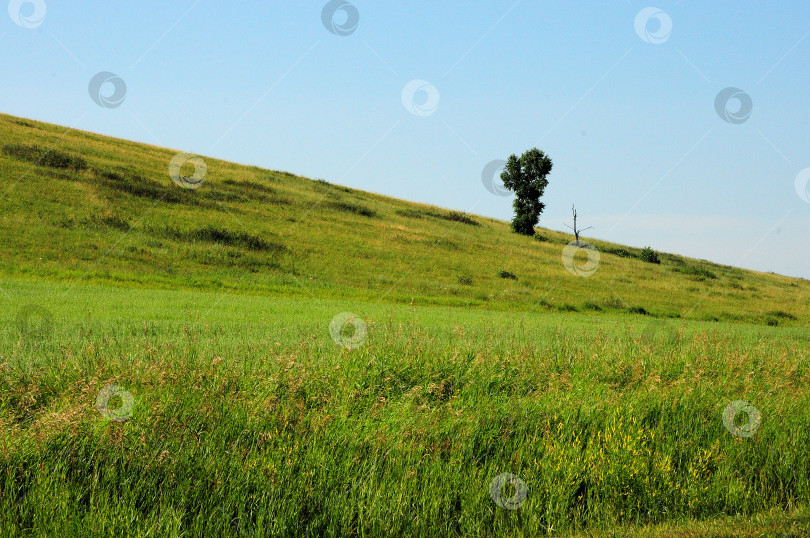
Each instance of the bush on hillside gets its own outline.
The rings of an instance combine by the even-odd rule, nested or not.
[[[79,156],[75,156],[59,150],[53,149],[45,150],[35,145],[8,144],[3,146],[2,153],[8,156],[43,166],[60,169],[73,169],[78,171],[85,170],[88,166],[86,160]]]
[[[637,255],[627,250],[622,248],[612,247],[604,247],[599,251],[603,253],[612,254],[624,258],[637,258]]]
[[[352,213],[368,217],[378,217],[377,213],[371,209],[361,205],[349,202],[339,201],[335,202],[328,202],[324,204],[324,206],[341,211]]]
[[[282,253],[288,251],[287,247],[280,243],[265,240],[255,235],[242,232],[233,231],[223,227],[209,225],[203,227],[189,230],[185,230],[169,226],[152,228],[148,227],[146,231],[151,234],[183,242],[195,242],[217,244],[231,247],[242,248],[258,252],[271,252]]]
[[[475,226],[479,226],[480,224],[465,214],[460,212],[453,211],[440,215],[440,217],[446,220],[452,221]]]
[[[656,251],[655,251],[650,247],[646,245],[641,252],[640,259],[646,262],[656,264],[660,264],[660,260],[658,255]]]
[[[780,310],[775,310],[770,312],[769,310],[768,315],[778,318],[786,319],[796,321],[798,318],[794,315],[790,313]]]

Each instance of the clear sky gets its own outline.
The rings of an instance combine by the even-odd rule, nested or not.
[[[631,0],[589,2],[512,0],[471,2],[334,0],[216,2],[209,0],[71,2],[12,0],[0,24],[2,74],[0,108],[3,112],[267,168],[286,171],[397,197],[509,220],[512,199],[488,191],[481,176],[488,162],[537,146],[554,159],[540,225],[564,231],[575,202],[581,226],[595,226],[585,235],[760,270],[810,278],[810,195],[808,188],[810,157],[810,2],[659,1],[652,5]],[[103,85],[93,100],[88,87],[99,71],[118,75]]]

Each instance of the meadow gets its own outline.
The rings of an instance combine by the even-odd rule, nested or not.
[[[810,398],[808,369],[810,282],[661,253],[659,263],[648,263],[639,249],[590,240],[601,256],[596,272],[585,278],[566,270],[560,254],[572,237],[542,228],[534,239],[510,234],[506,222],[375,195],[289,174],[206,159],[209,176],[197,191],[174,186],[165,170],[176,152],[0,115],[0,234],[0,502],[0,536],[270,536],[805,535],[810,533]]]
[[[802,509],[810,494],[810,433],[806,330],[636,319],[618,315],[487,313],[447,307],[407,307],[391,304],[223,295],[194,291],[136,290],[83,285],[63,302],[64,284],[4,279],[2,289],[31,306],[3,319],[2,372],[2,535],[57,535],[266,536],[374,535],[517,536],[631,529],[672,521],[698,522],[724,516]],[[761,415],[750,436],[725,427],[723,409],[738,399],[752,403]],[[364,338],[347,333],[332,339],[329,322],[348,308],[367,325]],[[489,493],[493,479],[510,472],[526,483],[525,499],[506,485],[500,507]],[[132,395],[130,404],[121,393],[99,408],[98,395],[111,384]],[[732,535],[747,522],[725,526]]]
[[[560,257],[573,236],[539,227],[535,238],[512,234],[507,222],[364,192],[319,180],[206,158],[207,176],[197,190],[180,189],[172,181],[167,170],[177,151],[93,134],[0,114],[0,230],[5,246],[0,251],[0,275],[150,288],[216,290],[241,293],[320,298],[347,298],[408,304],[457,306],[470,309],[551,312],[627,313],[657,317],[806,327],[810,320],[810,281],[747,270],[662,252],[658,264],[643,262],[641,249],[585,238],[600,254],[597,271],[587,278],[566,271]],[[579,264],[585,263],[587,253],[580,249],[574,254]],[[191,176],[195,168],[186,164],[181,173]],[[479,177],[470,180],[483,189]]]

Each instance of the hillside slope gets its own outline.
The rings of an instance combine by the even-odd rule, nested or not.
[[[659,265],[640,261],[638,249],[592,240],[600,255],[596,272],[586,278],[570,273],[561,262],[563,249],[573,236],[539,229],[543,240],[514,235],[506,222],[380,196],[290,174],[204,158],[208,173],[199,189],[183,189],[172,182],[167,167],[178,152],[0,114],[0,211],[0,231],[5,241],[0,253],[0,273],[10,277],[31,277],[72,282],[87,280],[132,286],[210,288],[257,294],[274,293],[486,308],[496,310],[621,312],[690,319],[739,321],[775,325],[806,325],[810,319],[810,282],[664,254]],[[588,253],[580,249],[575,260],[581,264]],[[190,176],[194,168],[186,164],[182,172]]]

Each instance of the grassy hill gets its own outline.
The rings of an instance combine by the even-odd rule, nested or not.
[[[570,236],[541,229],[542,240],[514,235],[504,222],[378,196],[287,174],[206,159],[208,174],[201,188],[187,191],[171,182],[167,167],[177,152],[0,115],[0,234],[0,536],[485,536],[594,535],[675,536],[806,536],[810,531],[810,402],[808,282],[663,254],[659,264],[646,263],[637,249],[596,242],[601,257],[595,274],[583,278],[565,270],[561,257]]]
[[[653,316],[805,326],[810,320],[810,282],[662,253],[660,264],[641,262],[639,249],[591,240],[600,253],[599,267],[591,277],[578,277],[565,269],[560,256],[572,236],[542,229],[534,239],[510,233],[508,223],[372,194],[279,172],[205,158],[208,174],[199,190],[177,188],[168,175],[168,164],[177,152],[3,115],[0,119],[0,210],[0,230],[6,245],[0,252],[0,272],[9,275],[45,277],[62,281],[91,281],[155,287],[179,287],[380,300],[412,304],[450,305],[498,310],[619,312],[646,313]],[[586,259],[587,252],[580,250],[575,260]]]

